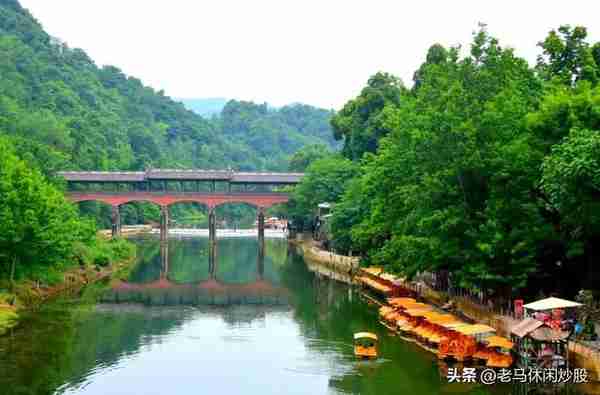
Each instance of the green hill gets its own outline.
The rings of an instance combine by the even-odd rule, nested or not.
[[[223,118],[208,120],[185,108],[183,104],[168,97],[163,92],[144,86],[139,79],[126,75],[115,66],[98,67],[83,50],[72,48],[47,34],[39,23],[15,0],[0,0],[0,129],[0,133],[9,137],[21,157],[48,175],[59,169],[116,170],[135,170],[150,167],[209,168],[236,168],[242,170],[286,170],[290,155],[307,144],[321,143],[332,146],[333,141],[329,125],[331,112],[302,105],[295,105],[276,110],[267,109],[264,105],[233,101],[224,106]]]

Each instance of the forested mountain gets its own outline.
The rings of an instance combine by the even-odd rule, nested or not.
[[[242,142],[253,151],[260,153],[263,157],[257,159],[257,167],[268,169],[286,169],[291,154],[308,145],[322,146],[331,149],[335,149],[342,145],[334,139],[330,122],[334,112],[298,103],[276,108],[265,103],[261,104],[245,101],[218,99],[186,99],[181,101],[189,109],[203,116],[210,115],[209,121],[216,132],[227,139]]]
[[[175,168],[231,168],[241,170],[288,170],[290,157],[307,144],[322,144],[330,148],[334,145],[329,124],[332,112],[304,105],[292,105],[276,110],[255,103],[230,101],[225,104],[223,99],[214,99],[213,106],[225,105],[221,116],[209,120],[185,108],[184,104],[173,100],[160,91],[144,86],[140,80],[126,75],[115,66],[98,67],[81,49],[73,49],[59,40],[48,35],[37,21],[15,0],[0,0],[0,137],[4,136],[19,157],[51,178],[57,170],[140,170],[150,167]],[[122,218],[125,224],[157,220],[158,208],[139,203],[123,207]],[[109,208],[89,201],[81,206],[85,214],[95,217],[101,227],[109,226]],[[197,214],[178,206],[173,208],[175,218],[192,217],[197,218]]]
[[[301,105],[286,107],[276,111],[267,110],[266,106],[240,102],[229,102],[223,112],[223,117],[215,122],[206,120],[165,95],[143,85],[140,80],[126,75],[114,66],[99,67],[82,50],[70,48],[59,40],[48,35],[34,18],[14,0],[0,0],[0,132],[9,136],[21,157],[48,175],[59,169],[134,170],[150,167],[223,168],[231,167],[243,170],[267,170],[286,169],[289,156],[319,135],[324,144],[332,143],[328,122],[331,112]]]
[[[261,157],[257,158],[257,164],[260,168],[286,170],[288,166],[289,157],[303,147],[311,145],[321,145],[332,149],[338,144],[334,139],[330,124],[333,112],[301,104],[295,104],[275,109],[270,107],[266,104],[257,104],[250,102],[233,100],[228,102],[222,111],[220,117],[210,120],[214,127],[227,140],[243,142],[251,151],[260,153]]]

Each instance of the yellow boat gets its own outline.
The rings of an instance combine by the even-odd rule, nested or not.
[[[377,346],[378,338],[375,334],[367,332],[361,332],[354,334],[354,352],[357,357],[364,358],[377,358]]]

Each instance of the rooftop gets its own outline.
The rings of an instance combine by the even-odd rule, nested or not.
[[[524,305],[525,308],[528,309],[538,311],[558,309],[576,307],[581,306],[581,304],[576,302],[571,301],[554,297],[544,299]]]
[[[171,181],[228,181],[232,183],[293,184],[299,183],[304,174],[302,173],[287,173],[283,172],[279,173],[269,172],[236,172],[232,170],[174,169],[150,169],[143,172],[130,172],[118,171],[110,172],[88,171],[71,171],[59,172],[58,175],[71,182],[140,182],[152,180]]]

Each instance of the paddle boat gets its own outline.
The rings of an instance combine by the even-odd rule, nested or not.
[[[360,332],[354,334],[354,353],[357,357],[366,359],[377,358],[378,355],[377,350],[377,346],[378,338],[375,334],[367,332]]]

